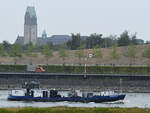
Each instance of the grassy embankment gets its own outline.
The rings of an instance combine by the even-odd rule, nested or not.
[[[12,108],[0,109],[0,113],[150,113],[150,109],[146,109],[134,108],[73,108],[61,107],[58,107],[54,108]]]
[[[86,62],[84,57],[80,59],[76,57],[75,56],[75,50],[67,50],[68,56],[63,62],[62,58],[59,57],[59,55],[58,51],[56,51],[54,52],[52,57],[49,60],[48,64],[50,65],[59,64],[63,64],[65,61],[65,63],[70,65],[75,64],[73,65],[85,64],[85,61],[87,64],[92,65],[100,64],[102,65],[106,64],[107,65],[113,64],[120,65],[127,65],[131,64],[131,59],[127,57],[124,56],[124,54],[128,49],[130,47],[126,46],[124,47],[120,47],[118,48],[118,52],[120,55],[120,59],[116,60],[114,60],[110,57],[112,57],[111,52],[112,52],[112,48],[102,48],[103,58],[104,59],[89,58]],[[150,45],[138,45],[136,49],[137,51],[136,57],[132,63],[136,65],[149,65],[150,63],[150,59],[144,58],[142,55],[142,54],[145,49],[146,48],[150,46]],[[35,64],[47,64],[45,57],[40,53],[37,53],[37,57],[33,58],[32,59],[32,63]],[[0,57],[0,63],[3,64],[14,64],[14,58],[8,56],[6,57]],[[17,59],[17,64],[22,64],[24,65],[29,64],[31,58],[27,57],[24,53],[22,57],[22,58]],[[88,53],[92,53],[92,50],[88,50],[87,49]]]

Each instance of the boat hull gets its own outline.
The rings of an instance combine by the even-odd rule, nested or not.
[[[85,97],[40,97],[24,96],[14,96],[10,95],[8,96],[8,100],[15,101],[29,101],[44,102],[59,102],[63,101],[76,102],[94,102],[98,103],[105,102],[112,102],[120,100],[124,100],[125,96],[124,94],[120,94],[122,95],[108,96],[96,96],[84,98]]]

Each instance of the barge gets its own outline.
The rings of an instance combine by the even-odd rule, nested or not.
[[[117,93],[113,92],[115,91],[108,91],[95,93],[91,92],[81,92],[78,90],[71,91],[67,92],[67,95],[65,95],[61,94],[61,92],[57,90],[43,90],[39,88],[39,84],[33,83],[33,82],[29,84],[25,84],[22,90],[12,90],[10,95],[8,96],[8,100],[13,101],[28,101],[45,102],[59,102],[63,101],[76,102],[93,102],[97,103],[106,102],[113,102],[117,101],[124,100],[124,99],[126,95],[125,94]]]

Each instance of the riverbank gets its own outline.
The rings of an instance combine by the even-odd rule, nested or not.
[[[23,84],[26,82],[36,81],[40,84],[40,88],[45,89],[53,89],[64,90],[75,89],[79,90],[98,91],[104,91],[113,90],[118,91],[122,90],[123,92],[142,93],[150,92],[150,76],[142,76],[144,75],[135,76],[131,75],[133,76],[127,75],[129,76],[110,75],[111,76],[107,75],[87,75],[86,77],[82,74],[50,74],[38,73],[26,74],[28,73],[20,74],[15,73],[13,74],[0,74],[0,89],[8,89],[6,88],[13,89],[18,89],[22,88],[22,84]]]
[[[113,48],[104,48],[100,49],[102,50],[103,57],[102,59],[90,58],[86,61],[87,64],[92,65],[99,64],[104,65],[104,64],[108,65],[112,64],[123,65],[127,65],[131,64],[131,59],[127,57],[126,58],[124,54],[129,48],[129,46],[124,46],[126,47],[119,47],[118,46],[117,51],[120,55],[120,58],[117,60],[113,60],[111,55],[112,51]],[[64,60],[58,56],[60,56],[58,51],[56,51],[54,52],[52,57],[48,60],[48,64],[52,65],[57,64],[63,64],[65,62],[66,64],[70,64],[70,65],[74,64],[78,65],[81,64],[85,64],[85,60],[84,58],[80,58],[80,60],[75,54],[76,50],[67,50],[68,56],[68,57]],[[137,45],[136,49],[137,53],[135,58],[133,62],[132,63],[136,65],[149,65],[149,59],[145,58],[144,58],[142,54],[145,49],[149,47],[149,45]],[[47,64],[47,60],[45,58],[42,54],[37,52],[36,55],[37,56],[32,59],[32,64]],[[24,54],[22,54],[22,57],[17,59],[17,64],[26,64],[26,65],[30,63],[31,58],[27,56]],[[0,63],[3,64],[14,64],[14,58],[12,57],[7,56],[3,57],[0,56]],[[93,53],[91,49],[87,49],[89,50],[85,50],[89,53]]]
[[[56,107],[52,108],[14,108],[0,109],[0,113],[150,113],[150,109],[146,109],[134,108],[76,108],[60,107]]]

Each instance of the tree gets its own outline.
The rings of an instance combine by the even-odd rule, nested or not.
[[[14,60],[14,64],[17,64],[17,58],[21,58],[22,56],[22,49],[21,45],[17,44],[13,44],[11,48],[11,52],[9,53],[12,58],[13,56]]]
[[[26,53],[27,56],[30,57],[30,61],[29,64],[32,65],[32,58],[39,56],[34,52],[34,51],[36,47],[37,46],[35,46],[31,44],[32,45],[28,45]]]
[[[136,32],[131,38],[131,44],[136,45],[137,45]]]
[[[98,34],[94,33],[95,34],[91,34],[88,38],[87,36],[86,43],[86,47],[87,49],[91,49],[96,45],[100,45],[98,46],[102,45],[103,41],[102,36],[102,34]]]
[[[145,49],[142,55],[144,57],[150,59],[150,45],[149,47]]]
[[[117,38],[116,37],[118,36],[114,35],[110,35],[110,36],[103,38],[103,42],[102,40],[103,44],[102,42],[101,47],[102,47],[106,48],[111,47],[116,44],[117,44]]]
[[[130,45],[130,37],[128,31],[124,31],[120,36],[118,39],[118,46],[126,46]]]
[[[150,44],[150,41],[146,41],[146,44]]]
[[[96,58],[96,65],[99,61],[100,63],[103,58],[103,54],[101,48],[100,49],[98,45],[94,47],[93,50],[93,57]]]
[[[113,49],[111,53],[111,56],[112,60],[117,60],[117,62],[120,58],[120,54],[118,53],[118,49],[116,44],[115,46],[114,44]]]
[[[77,50],[75,51],[75,55],[79,60],[79,64],[81,64],[81,60],[84,56],[84,50]]]
[[[130,59],[130,64],[132,65],[133,64],[136,57],[137,52],[136,49],[136,45],[132,44],[131,44],[127,50],[124,55],[125,57],[129,57]]]
[[[72,33],[72,40],[69,40],[67,43],[68,48],[72,49],[70,50],[75,50],[81,46],[81,37],[79,33],[75,34]]]
[[[41,53],[42,51],[42,53],[46,59],[46,62],[48,66],[48,62],[49,58],[53,56],[53,50],[51,49],[49,49],[48,45],[45,45],[42,50]]]
[[[59,51],[59,57],[62,58],[63,62],[64,65],[65,63],[65,58],[68,57],[68,54],[65,48],[63,47],[61,47]]]
[[[0,44],[0,56],[3,57],[7,56],[6,52],[4,48],[3,44]]]
[[[7,41],[3,41],[3,43],[2,43],[5,51],[8,53],[11,48],[11,44]]]
[[[7,55],[7,54],[4,48],[3,44],[0,44],[0,57],[6,57]],[[1,62],[0,61],[0,63],[1,63]]]

